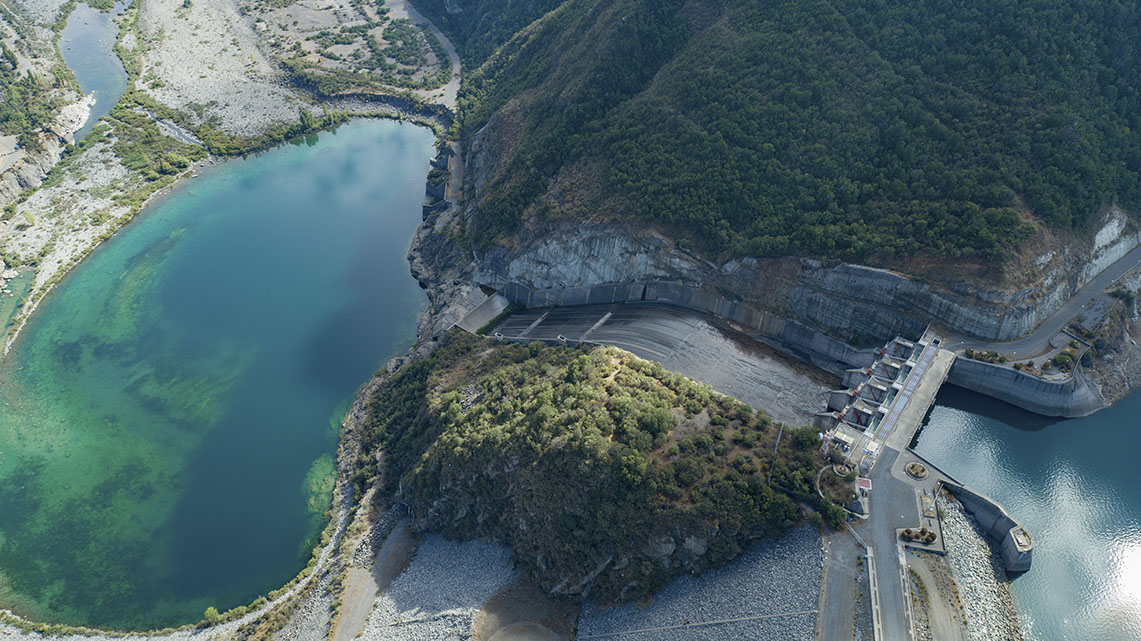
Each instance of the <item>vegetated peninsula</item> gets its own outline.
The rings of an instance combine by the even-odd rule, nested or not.
[[[720,565],[737,556],[749,541],[776,534],[802,517],[792,495],[819,508],[833,527],[842,527],[844,513],[830,500],[815,495],[814,477],[821,464],[815,428],[786,429],[779,448],[776,443],[781,426],[751,407],[619,349],[598,347],[571,348],[499,343],[455,331],[429,356],[406,365],[371,391],[360,437],[364,451],[382,451],[380,470],[372,457],[362,457],[354,481],[362,494],[374,477],[381,479],[381,495],[408,503],[416,517],[414,526],[459,538],[490,537],[509,544],[545,590],[553,594],[590,594],[602,600],[635,599],[651,595],[672,576]]]

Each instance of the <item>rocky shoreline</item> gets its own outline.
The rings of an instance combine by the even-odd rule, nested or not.
[[[958,589],[967,636],[970,641],[1022,641],[1023,637],[1006,573],[998,556],[973,518],[969,516],[958,501],[940,496],[937,500],[946,547],[946,560]]]

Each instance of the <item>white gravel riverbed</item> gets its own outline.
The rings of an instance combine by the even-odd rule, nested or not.
[[[516,577],[509,548],[495,543],[473,542],[457,543],[429,534],[422,538],[410,565],[378,598],[359,638],[369,641],[435,641],[471,638],[473,619],[483,605],[493,596],[511,583]]]
[[[945,557],[957,585],[967,623],[967,637],[973,641],[998,641],[1003,640],[1020,641],[1022,637],[1004,569],[976,522],[966,514],[959,502],[939,496],[936,503],[942,512],[941,523],[947,551]]]
[[[589,602],[584,605],[579,620],[579,639],[594,635],[616,635],[605,637],[617,641],[644,641],[651,638],[684,641],[698,640],[747,639],[755,641],[811,641],[815,639],[814,631],[822,570],[821,538],[813,527],[801,526],[776,539],[763,541],[751,547],[726,567],[709,571],[699,576],[686,576],[676,579],[655,596],[648,608],[629,603],[620,607],[600,608]],[[723,620],[770,615],[783,613],[804,613],[780,617],[705,625],[698,624]],[[614,634],[671,626],[684,626],[651,633]]]

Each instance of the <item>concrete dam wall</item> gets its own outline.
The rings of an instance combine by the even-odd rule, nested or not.
[[[1031,568],[1033,548],[1033,540],[1029,533],[999,505],[990,499],[963,486],[945,480],[942,485],[952,492],[978,522],[982,529],[999,544],[999,551],[1008,572],[1025,572]]]
[[[957,358],[947,379],[950,383],[1012,404],[1023,409],[1043,415],[1070,418],[1086,416],[1105,407],[1104,399],[1079,368],[1067,381],[1050,381],[1006,367],[966,358]]]

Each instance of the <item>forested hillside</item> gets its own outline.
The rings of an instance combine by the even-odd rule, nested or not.
[[[517,557],[548,590],[576,593],[590,588],[597,598],[632,598],[649,594],[674,574],[723,563],[737,555],[749,540],[779,533],[799,512],[790,498],[768,484],[784,487],[820,507],[833,527],[842,527],[843,512],[814,493],[817,434],[813,428],[786,429],[774,463],[778,425],[748,406],[615,348],[577,349],[498,343],[456,332],[430,356],[408,364],[372,394],[362,435],[366,451],[382,451],[384,496],[398,495],[413,507],[419,525],[463,538],[492,537],[513,546]],[[378,471],[370,455],[354,481],[361,486]]]
[[[1137,47],[1141,10],[1137,4],[1112,0],[919,0],[912,2],[799,0],[795,2],[743,0],[568,0],[507,43],[468,79],[462,99],[464,141],[488,124],[496,171],[480,195],[470,235],[479,248],[512,234],[526,217],[627,219],[659,226],[711,256],[824,255],[890,265],[907,256],[928,255],[990,261],[1000,259],[1032,235],[1036,223],[1087,235],[1092,219],[1111,203],[1141,214],[1141,59]],[[520,20],[534,12],[534,5],[458,1],[465,11],[448,19],[469,21],[468,30]]]
[[[459,50],[465,67],[472,68],[479,66],[501,45],[522,29],[559,5],[565,0],[441,0],[414,0],[413,4],[447,34]]]

